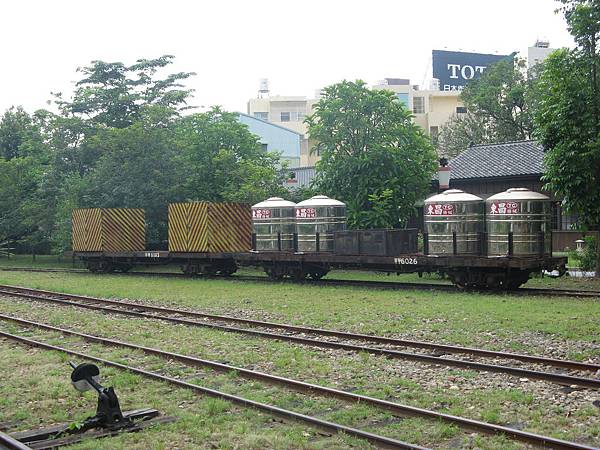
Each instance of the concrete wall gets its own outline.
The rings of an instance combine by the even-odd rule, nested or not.
[[[594,231],[583,232],[577,231],[552,231],[552,245],[553,251],[566,251],[567,247],[570,250],[576,250],[576,245],[575,241],[579,239],[583,239],[583,236],[596,236],[598,239],[598,232]]]

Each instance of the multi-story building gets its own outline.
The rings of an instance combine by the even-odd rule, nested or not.
[[[557,49],[551,48],[550,49],[549,42],[550,41],[537,39],[534,46],[528,48],[528,55],[527,59],[528,67],[530,70],[540,63],[551,53]]]
[[[415,123],[420,126],[435,144],[441,126],[449,120],[453,115],[457,114],[466,113],[466,109],[460,99],[460,91],[456,90],[448,91],[442,91],[438,89],[421,90],[418,85],[411,85],[408,79],[387,78],[373,86],[373,89],[382,89],[389,90],[395,93],[398,99],[404,103],[407,108],[413,112]]]
[[[452,115],[467,112],[459,98],[460,91],[421,90],[416,86],[410,84],[409,79],[387,78],[376,85],[372,89],[385,89],[394,92],[401,101],[413,112],[415,123],[424,129],[425,133],[435,141],[440,128]],[[248,115],[284,127],[302,134],[300,154],[300,166],[313,166],[320,156],[317,152],[310,153],[315,144],[309,139],[307,127],[304,121],[306,116],[312,114],[314,105],[319,99],[310,99],[306,97],[292,96],[268,96],[261,98],[249,99],[248,104]]]
[[[319,100],[296,96],[268,96],[263,98],[257,98],[249,100],[248,105],[248,115],[258,118],[294,131],[301,134],[300,153],[300,166],[306,166],[313,165],[318,159],[318,155],[311,155],[310,151],[312,144],[309,140],[307,127],[304,121],[305,117],[312,113],[314,104]]]
[[[247,126],[250,132],[259,137],[259,141],[265,151],[270,152],[281,152],[281,161],[286,161],[291,169],[300,166],[301,143],[303,138],[303,134],[277,124],[268,122],[257,117],[248,115],[242,113],[238,113],[239,121]]]

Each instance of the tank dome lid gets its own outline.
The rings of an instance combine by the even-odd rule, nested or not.
[[[332,199],[324,195],[316,195],[309,199],[305,200],[301,202],[296,205],[297,207],[318,206],[347,206],[342,202],[336,199]]]
[[[467,193],[459,189],[450,189],[438,194],[434,195],[426,199],[424,203],[436,203],[455,202],[478,201],[483,201],[483,199],[479,197],[472,194]]]
[[[536,200],[545,201],[550,200],[548,196],[534,191],[532,191],[527,188],[510,188],[505,191],[491,196],[487,199],[488,201],[503,200]]]
[[[290,207],[294,207],[296,204],[293,202],[285,200],[280,197],[271,197],[266,200],[256,204],[251,207],[254,208],[273,208]]]

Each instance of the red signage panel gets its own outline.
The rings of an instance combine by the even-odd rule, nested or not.
[[[427,204],[427,210],[426,215],[434,215],[445,216],[454,214],[454,204]]]
[[[252,215],[253,219],[267,219],[272,217],[272,213],[270,209],[253,209],[252,211]]]
[[[491,202],[490,207],[489,214],[519,214],[519,202],[509,202],[511,201],[505,202],[500,201],[496,202]]]
[[[296,216],[296,218],[315,218],[316,216],[316,209],[314,208],[296,208],[295,212]]]

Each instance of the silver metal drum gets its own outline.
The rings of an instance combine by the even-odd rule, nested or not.
[[[253,231],[256,236],[256,251],[293,251],[294,246],[293,241],[293,236],[296,224],[295,219],[295,208],[296,204],[278,197],[273,197],[252,206],[252,213]]]
[[[344,231],[346,227],[346,205],[342,202],[323,195],[318,195],[299,203],[295,206],[296,227],[298,238],[298,252],[333,252],[334,248],[334,231]]]
[[[509,254],[509,232],[513,232],[513,255],[523,256],[528,255],[551,255],[551,203],[549,197],[525,188],[511,188],[506,191],[489,197],[486,201],[486,225],[488,237],[488,256],[504,256]]]
[[[456,233],[456,254],[479,254],[480,232],[484,231],[484,202],[481,198],[458,189],[450,189],[424,200],[424,209],[425,229],[428,235],[429,254],[454,254],[453,233]]]

